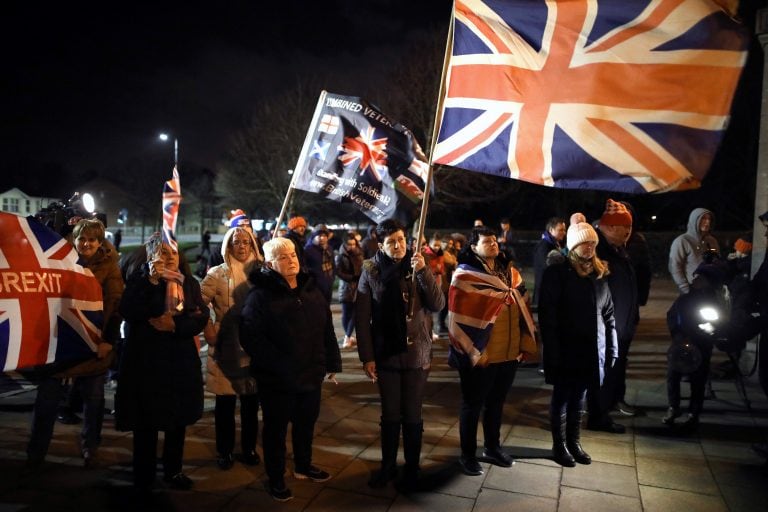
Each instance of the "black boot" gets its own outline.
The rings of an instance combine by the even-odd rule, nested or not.
[[[553,460],[564,467],[573,467],[576,465],[575,460],[569,451],[566,445],[566,414],[550,414],[551,431],[553,440]]]
[[[403,423],[403,442],[405,463],[402,477],[398,483],[398,488],[401,492],[414,491],[417,487],[419,469],[419,463],[422,445],[423,427],[423,421],[416,423]]]
[[[570,412],[569,410],[567,414],[566,433],[566,445],[573,458],[577,463],[586,465],[591,464],[591,458],[583,449],[580,443],[581,411]]]
[[[394,479],[397,473],[397,468],[396,461],[399,444],[400,430],[400,422],[387,421],[381,420],[381,444],[382,456],[381,469],[369,480],[368,485],[373,488],[381,488],[386,486],[388,482]]]

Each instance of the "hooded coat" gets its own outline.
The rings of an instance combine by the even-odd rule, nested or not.
[[[251,371],[257,381],[260,389],[267,388],[283,392],[304,392],[314,390],[320,387],[327,373],[341,373],[341,357],[335,334],[329,305],[316,285],[314,278],[305,273],[298,273],[298,287],[292,290],[286,281],[277,271],[265,267],[252,271],[249,277],[252,287],[243,305],[240,332],[240,343],[251,359]]]
[[[707,251],[712,250],[719,252],[719,245],[715,237],[710,234],[703,235],[699,228],[699,221],[703,215],[709,214],[714,224],[714,216],[711,211],[703,208],[697,208],[690,212],[686,232],[675,239],[670,248],[668,269],[681,293],[689,293],[690,285],[693,281],[695,271],[703,261],[703,256]]]
[[[544,349],[544,361],[545,379],[548,384],[584,384],[588,385],[603,384],[606,366],[618,357],[618,343],[614,318],[614,305],[606,279],[597,279],[594,273],[585,277],[580,276],[568,260],[545,268],[540,293],[538,315]]]
[[[204,302],[212,306],[215,317],[214,326],[215,338],[206,340],[209,346],[206,367],[206,389],[217,395],[234,395],[253,394],[257,392],[256,380],[249,373],[250,359],[241,346],[239,340],[240,314],[246,296],[250,287],[247,277],[254,268],[261,265],[262,257],[258,250],[256,238],[249,229],[243,230],[251,236],[256,255],[244,264],[239,262],[232,256],[229,243],[237,228],[231,228],[225,233],[221,246],[221,253],[224,263],[209,269],[201,284],[201,290]],[[243,282],[237,283],[234,267],[240,265],[246,278]]]

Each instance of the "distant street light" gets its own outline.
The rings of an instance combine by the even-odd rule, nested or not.
[[[174,139],[174,163],[178,170],[178,140],[175,136]],[[160,133],[158,137],[161,141],[165,142],[169,140],[170,136],[168,134],[164,133]]]

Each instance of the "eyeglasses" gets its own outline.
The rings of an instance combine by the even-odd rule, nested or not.
[[[247,240],[242,241],[238,240],[232,240],[230,243],[233,247],[250,246],[251,242]]]

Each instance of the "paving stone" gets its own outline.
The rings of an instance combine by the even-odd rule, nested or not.
[[[578,465],[574,468],[564,468],[562,475],[562,485],[564,486],[589,490],[606,492],[634,498],[640,498],[636,468],[629,466],[610,464],[594,461],[589,465]]]
[[[638,457],[637,464],[638,481],[642,485],[696,492],[715,495],[720,492],[708,465],[691,461],[686,461],[679,459],[659,459],[643,457]]]
[[[500,511],[509,511],[542,512],[556,512],[558,509],[558,502],[554,499],[535,496],[528,494],[520,494],[507,492],[491,489],[483,489],[481,494],[478,496],[475,510]]]
[[[482,487],[512,492],[556,499],[559,493],[562,469],[526,463],[519,462],[509,468],[504,468],[492,466]]]
[[[696,493],[641,485],[640,490],[643,508],[643,512],[663,512],[684,511],[707,512],[728,512],[728,508],[720,495],[715,496]]]
[[[582,512],[586,510],[590,512],[613,512],[617,511],[626,512],[642,512],[643,508],[639,498],[634,498],[611,493],[565,487],[563,487],[560,498],[558,512]]]

